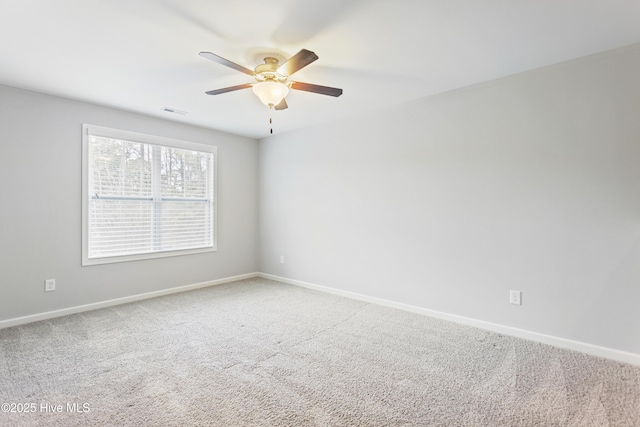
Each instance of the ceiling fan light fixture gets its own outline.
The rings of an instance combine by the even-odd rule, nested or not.
[[[262,103],[270,107],[277,105],[289,94],[289,87],[284,84],[272,81],[263,81],[265,82],[260,82],[253,85],[253,91],[258,97]]]

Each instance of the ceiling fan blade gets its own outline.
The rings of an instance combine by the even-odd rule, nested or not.
[[[300,50],[300,51],[290,58],[277,69],[277,73],[285,76],[289,76],[318,59],[318,56],[314,52],[304,49]]]
[[[321,94],[335,97],[339,97],[343,93],[342,89],[324,86],[306,83],[298,82],[291,82],[291,88],[294,89],[299,90]]]
[[[211,95],[217,95],[229,92],[244,89],[253,87],[252,86],[252,84],[241,84],[243,85],[238,85],[219,89],[215,90],[207,91],[206,94]]]
[[[201,52],[198,54],[202,57],[234,69],[241,72],[252,76],[255,74],[254,71],[219,56],[210,52]]]
[[[274,110],[283,110],[288,108],[288,106],[286,100],[283,98],[281,102],[277,104],[274,108],[276,109]]]

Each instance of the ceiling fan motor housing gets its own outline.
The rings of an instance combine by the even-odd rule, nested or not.
[[[256,80],[260,82],[267,81],[274,81],[279,83],[283,83],[287,80],[288,76],[279,74],[277,70],[279,66],[279,62],[278,59],[271,57],[264,58],[265,63],[259,65],[255,67],[255,76]]]

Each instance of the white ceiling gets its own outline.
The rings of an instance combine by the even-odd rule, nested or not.
[[[640,0],[317,0],[0,0],[0,84],[76,99],[257,138],[268,137],[270,112],[249,89],[215,96],[205,95],[204,91],[251,82],[251,77],[198,56],[199,51],[209,51],[252,69],[271,51],[289,57],[303,48],[314,51],[320,59],[294,75],[293,80],[342,88],[345,94],[338,98],[292,90],[287,99],[289,109],[273,112],[275,134],[446,91],[583,56],[640,42]],[[163,112],[164,106],[188,112],[185,116]]]

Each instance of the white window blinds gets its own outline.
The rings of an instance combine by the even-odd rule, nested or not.
[[[215,147],[137,134],[105,128],[85,125],[84,144],[85,155],[84,182],[85,186],[84,243],[83,264],[123,261],[161,256],[177,255],[215,249],[215,222],[214,183]]]

